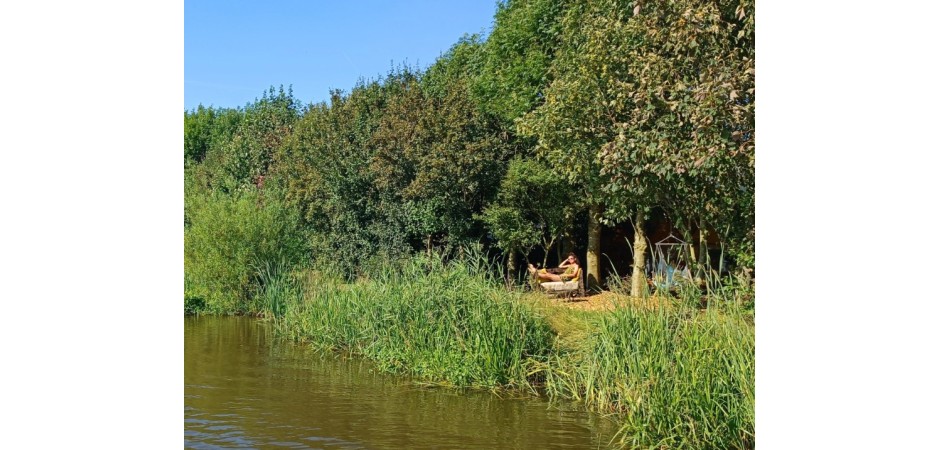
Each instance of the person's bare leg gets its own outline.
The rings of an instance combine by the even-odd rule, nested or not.
[[[561,281],[561,279],[560,275],[547,273],[540,272],[539,271],[538,276],[540,280],[553,281]]]

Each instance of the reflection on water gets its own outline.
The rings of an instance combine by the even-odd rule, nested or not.
[[[414,448],[604,448],[614,428],[608,420],[562,405],[549,405],[545,400],[529,398],[502,398],[487,392],[419,388],[405,379],[376,372],[367,362],[330,355],[320,355],[301,345],[275,339],[265,323],[245,318],[187,318],[185,325],[185,447],[190,448],[268,448],[272,447],[337,449]]]

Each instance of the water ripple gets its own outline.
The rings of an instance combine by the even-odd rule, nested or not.
[[[238,318],[199,318],[187,323],[185,339],[184,447],[197,449],[232,448],[319,448],[323,449],[442,448],[597,448],[605,445],[612,426],[604,419],[564,405],[550,405],[542,399],[524,398],[501,398],[486,392],[420,388],[404,379],[378,373],[367,363],[355,360],[319,356],[298,345],[273,339],[259,322]]]

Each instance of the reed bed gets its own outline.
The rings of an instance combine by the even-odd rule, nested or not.
[[[342,350],[365,356],[386,370],[409,374],[431,383],[459,386],[532,388],[531,366],[534,361],[545,361],[552,347],[553,332],[530,304],[520,301],[518,293],[509,292],[483,267],[463,261],[446,262],[438,256],[420,257],[393,269],[350,283],[328,273],[320,273],[304,282],[302,297],[289,297],[277,321],[279,330],[292,338],[305,341],[324,349]]]
[[[597,314],[593,333],[577,348],[554,353],[543,369],[546,375],[545,389],[553,396],[580,400],[595,411],[614,414],[622,424],[616,438],[619,445],[631,448],[743,449],[754,447],[754,333],[744,314],[737,313],[731,308],[711,308],[704,310],[684,307],[680,304],[652,309],[622,305],[610,313]]]
[[[459,260],[448,262],[437,256],[420,256],[389,270],[349,282],[338,275],[322,271],[290,275],[284,271],[267,271],[261,300],[280,333],[327,350],[339,350],[367,357],[385,370],[407,374],[431,384],[525,390],[554,398],[578,400],[591,410],[609,415],[621,425],[611,445],[624,448],[747,449],[754,448],[754,335],[752,309],[731,297],[711,297],[704,308],[690,297],[664,297],[619,303],[613,311],[587,312],[554,307],[538,296],[507,289],[485,264]]]

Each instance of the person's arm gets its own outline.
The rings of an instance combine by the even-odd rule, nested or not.
[[[562,261],[562,263],[557,267],[562,268],[566,268],[570,265],[567,260]]]

